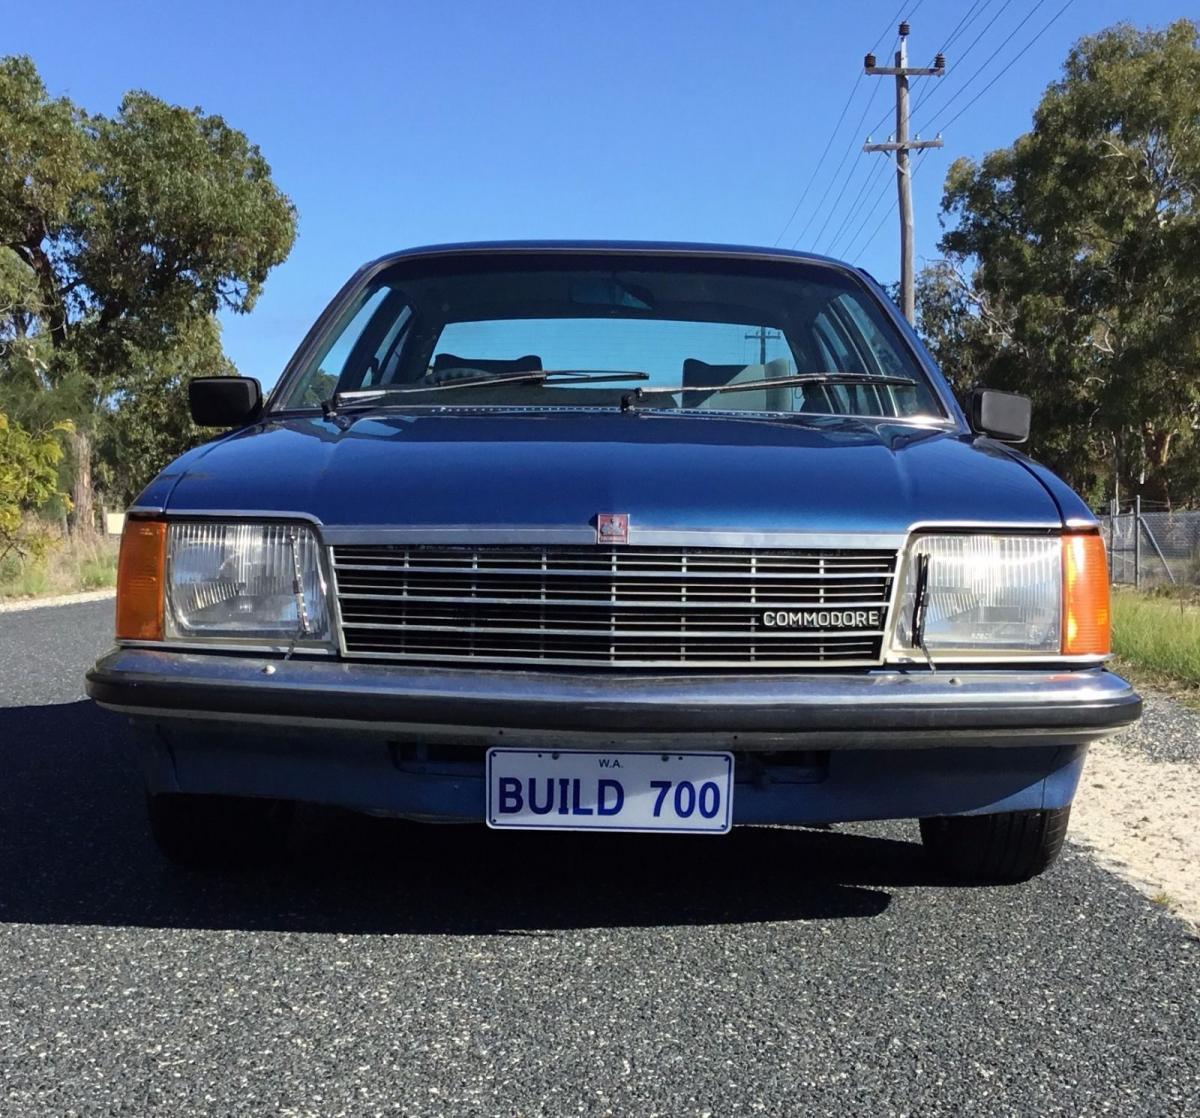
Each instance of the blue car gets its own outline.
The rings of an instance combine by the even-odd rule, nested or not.
[[[491,828],[726,834],[734,824],[811,824],[916,817],[927,852],[942,871],[977,880],[1026,880],[1057,857],[1089,743],[1136,720],[1142,704],[1127,682],[1110,672],[1107,557],[1093,516],[1066,484],[1015,449],[1031,426],[1027,399],[978,388],[961,407],[912,330],[869,276],[836,260],[776,250],[686,244],[521,242],[436,246],[388,255],[360,269],[316,322],[266,400],[252,378],[194,379],[188,391],[195,421],[227,431],[166,467],[128,512],[119,565],[115,647],[87,675],[90,696],[133,720],[144,761],[151,831],[165,855],[182,863],[210,863],[278,849],[297,801],[420,820],[484,823]]]

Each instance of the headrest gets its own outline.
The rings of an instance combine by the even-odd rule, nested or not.
[[[542,370],[542,361],[538,355],[529,355],[510,360],[466,358],[447,353],[440,353],[435,356],[432,371],[435,373],[454,368],[476,369],[482,372],[498,374],[537,371]]]
[[[683,365],[683,383],[688,387],[714,387],[728,384],[747,367],[743,364],[727,365],[710,364],[696,358],[686,358]]]

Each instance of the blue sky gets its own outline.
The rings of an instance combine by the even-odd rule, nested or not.
[[[311,321],[357,264],[395,248],[441,241],[519,237],[615,237],[793,245],[849,257],[886,282],[898,276],[894,175],[876,166],[887,157],[857,153],[868,128],[881,140],[891,128],[892,79],[858,77],[864,53],[882,39],[880,64],[893,48],[897,11],[911,18],[913,63],[933,55],[966,13],[974,17],[947,52],[950,71],[914,114],[914,128],[925,135],[945,123],[945,148],[924,158],[914,175],[918,260],[936,255],[938,201],[946,168],[958,155],[978,156],[1028,129],[1031,110],[1075,39],[1121,20],[1157,27],[1196,10],[1183,0],[1077,0],[1038,37],[1065,0],[948,0],[874,0],[816,4],[793,0],[595,0],[587,4],[537,0],[341,3],[119,2],[16,6],[5,19],[4,51],[31,54],[52,92],[67,94],[92,111],[112,112],[129,87],[223,115],[259,144],[300,214],[298,243],[251,315],[225,318],[225,346],[242,372],[272,384]],[[949,122],[1032,39],[1033,43],[1003,78],[954,122]],[[853,97],[824,159],[826,143],[853,88]],[[812,184],[794,221],[784,228],[811,177]]]

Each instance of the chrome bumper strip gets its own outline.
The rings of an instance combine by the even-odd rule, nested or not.
[[[402,665],[174,652],[141,648],[118,648],[102,658],[88,675],[88,693],[103,706],[154,722],[237,722],[245,726],[348,729],[404,740],[576,744],[605,742],[650,748],[684,744],[748,748],[874,748],[977,744],[1075,744],[1100,738],[1137,719],[1142,703],[1128,682],[1100,667],[1073,670],[877,670],[846,673],[645,675],[633,673],[588,674],[419,668]]]

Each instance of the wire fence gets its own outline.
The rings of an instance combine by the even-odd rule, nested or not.
[[[1200,586],[1200,510],[1178,511],[1147,511],[1138,502],[1133,509],[1101,517],[1101,527],[1107,547],[1111,580],[1114,584],[1126,584],[1140,587],[1166,583]]]

